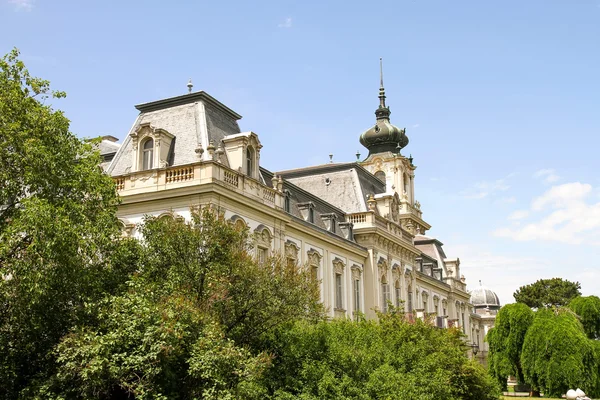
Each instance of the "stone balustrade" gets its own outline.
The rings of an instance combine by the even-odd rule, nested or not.
[[[275,190],[237,171],[231,169],[217,162],[208,161],[179,166],[132,172],[126,175],[118,176],[113,178],[119,195],[123,197],[140,194],[212,183],[225,186],[244,195],[252,198],[272,207],[282,208],[282,196]]]
[[[347,220],[353,224],[353,228],[355,231],[362,228],[374,227],[379,227],[412,243],[412,235],[404,229],[397,223],[375,214],[372,210],[368,212],[364,212],[348,214]]]

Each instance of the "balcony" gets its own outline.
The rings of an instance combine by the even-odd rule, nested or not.
[[[280,193],[256,180],[216,162],[208,161],[179,166],[132,172],[130,174],[113,177],[118,194],[122,197],[171,189],[176,189],[213,183],[222,186],[274,208],[282,208],[282,197]]]
[[[353,230],[356,231],[362,228],[378,227],[404,239],[412,243],[412,235],[401,227],[399,224],[375,214],[373,211],[348,214],[347,221],[353,223]]]

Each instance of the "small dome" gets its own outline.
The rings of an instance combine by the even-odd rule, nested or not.
[[[501,305],[498,297],[496,293],[482,285],[479,286],[479,287],[471,291],[471,304],[476,308],[483,308],[487,307],[491,309],[500,308]]]

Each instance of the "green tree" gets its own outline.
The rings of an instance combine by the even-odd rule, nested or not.
[[[315,324],[299,323],[291,329],[281,331],[275,341],[273,366],[266,375],[266,384],[275,399],[434,399],[471,399],[475,400],[498,399],[499,392],[495,383],[485,372],[482,366],[466,357],[462,335],[457,329],[441,330],[419,320],[413,324],[406,322],[401,312],[381,316],[380,321],[364,321],[337,320]]]
[[[579,282],[573,282],[559,278],[553,278],[551,279],[541,279],[532,284],[520,287],[513,295],[516,302],[523,303],[532,308],[553,307],[565,306],[573,299],[581,295]]]
[[[520,303],[504,305],[499,311],[496,318],[494,326],[487,334],[486,339],[489,344],[488,365],[489,373],[494,376],[501,386],[505,387],[509,375],[517,377],[519,382],[524,382],[524,378],[521,365],[521,354],[523,345],[527,331],[534,319],[534,313],[527,305]]]
[[[579,316],[580,320],[583,325],[586,335],[591,339],[600,339],[600,298],[596,296],[589,296],[585,297],[577,297],[570,301],[568,307]]]
[[[526,334],[521,356],[521,362],[525,381],[533,387],[550,397],[560,397],[570,388],[579,387],[592,396],[600,394],[598,389],[598,364],[595,353],[597,350],[593,342],[587,338],[582,326],[576,315],[566,308],[559,309],[541,309],[536,312],[533,322]]]
[[[277,258],[271,259],[267,265],[259,265],[247,251],[249,239],[246,231],[240,231],[209,211],[200,214],[193,211],[191,223],[165,218],[160,219],[148,218],[142,228],[144,239],[139,269],[131,278],[127,293],[110,296],[95,306],[100,308],[97,323],[77,327],[57,348],[59,366],[57,375],[38,391],[39,398],[93,398],[108,399],[131,396],[137,399],[262,399],[265,395],[265,388],[260,378],[272,361],[266,344],[274,331],[295,320],[317,321],[323,316],[316,286],[305,269],[288,265]]]
[[[109,292],[118,290],[129,272],[131,251],[128,243],[114,240],[119,233],[115,212],[118,201],[112,180],[101,172],[98,166],[100,159],[91,144],[85,144],[69,131],[69,122],[62,112],[54,110],[46,101],[64,97],[64,92],[51,92],[48,82],[31,76],[21,61],[17,49],[0,59],[0,350],[0,399],[28,398],[25,389],[45,380],[54,370],[56,360],[53,349],[74,323],[93,317],[85,310],[85,304],[92,302]]]

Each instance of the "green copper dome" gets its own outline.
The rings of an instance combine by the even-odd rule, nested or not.
[[[405,128],[401,129],[391,124],[389,117],[391,113],[390,109],[385,105],[385,92],[383,84],[383,76],[381,71],[381,83],[379,93],[380,104],[375,112],[376,118],[376,124],[365,132],[360,137],[360,143],[369,150],[369,155],[388,151],[393,153],[397,153],[409,143],[409,140],[405,133]]]

